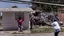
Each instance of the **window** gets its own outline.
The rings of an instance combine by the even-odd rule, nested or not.
[[[19,19],[17,18],[19,17],[24,18],[24,12],[16,12],[15,15],[15,20]]]

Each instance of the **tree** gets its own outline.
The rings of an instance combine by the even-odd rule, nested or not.
[[[58,6],[48,5],[43,5],[42,7],[43,11],[49,12],[53,11],[56,12],[58,8]]]
[[[58,6],[50,5],[37,3],[32,3],[34,4],[38,7],[34,7],[34,9],[38,9],[42,11],[49,12],[53,11],[56,12],[58,8]],[[55,1],[56,1],[57,4],[59,0],[41,0],[37,0],[36,1],[41,2],[46,2],[51,3],[55,3]],[[35,0],[32,0],[34,1],[35,1]],[[33,4],[33,6],[34,6],[34,5]]]

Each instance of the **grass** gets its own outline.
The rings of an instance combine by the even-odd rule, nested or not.
[[[13,32],[10,34],[25,34],[27,33],[21,32]]]
[[[2,27],[2,24],[0,22],[0,27]]]
[[[32,33],[50,33],[54,32],[53,28],[47,28],[43,27],[45,28],[40,28],[34,29],[30,32]],[[63,29],[62,27],[61,32],[64,32],[64,28]]]
[[[2,20],[2,16],[0,16],[0,20]]]
[[[14,32],[11,34],[20,34],[22,33]]]
[[[34,29],[30,32],[33,33],[49,33],[53,32],[53,29],[51,28],[37,28],[39,29]]]
[[[64,32],[64,28],[60,30],[62,31],[60,32]]]

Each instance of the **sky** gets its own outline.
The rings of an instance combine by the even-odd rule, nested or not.
[[[29,5],[27,4],[22,4],[12,3],[4,2],[0,2],[0,8],[11,8],[13,6],[17,6],[19,8],[29,8]],[[0,14],[1,15],[2,15],[1,11]]]
[[[13,6],[17,6],[19,8],[29,8],[29,5],[27,4],[22,4],[12,3],[4,2],[0,2],[0,8],[11,8]]]

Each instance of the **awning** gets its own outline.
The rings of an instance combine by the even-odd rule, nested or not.
[[[32,12],[34,11],[30,8],[0,8],[0,12]]]

